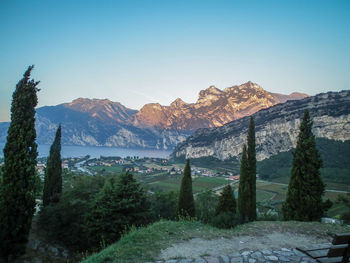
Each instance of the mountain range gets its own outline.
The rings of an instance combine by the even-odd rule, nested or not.
[[[288,101],[259,111],[252,115],[255,121],[257,161],[260,161],[275,155],[281,152],[285,152],[295,148],[299,131],[301,119],[305,110],[308,109],[313,120],[313,132],[315,137],[341,141],[345,141],[350,140],[350,90],[345,91],[323,93],[315,96],[309,97],[299,100]],[[246,143],[246,139],[249,122],[250,117],[244,117],[219,127],[202,129],[198,129],[194,134],[176,147],[172,155],[173,158],[187,158],[214,157],[221,160],[226,160],[235,157],[239,157],[242,151],[243,144]]]
[[[93,99],[79,98],[69,103],[65,103],[54,106],[46,106],[37,108],[36,120],[37,142],[41,144],[51,144],[54,138],[55,131],[61,122],[62,128],[62,144],[69,145],[110,146],[133,148],[158,149],[172,150],[178,143],[182,142],[199,128],[220,127],[232,121],[252,114],[258,111],[289,100],[298,100],[309,96],[301,93],[293,93],[289,95],[268,92],[258,85],[250,81],[238,86],[234,86],[221,90],[213,86],[199,92],[198,100],[194,103],[186,103],[179,98],[167,106],[163,106],[158,103],[145,104],[140,111],[130,109],[117,102],[113,102],[107,99]],[[9,123],[0,123],[0,142],[6,141],[7,130]]]

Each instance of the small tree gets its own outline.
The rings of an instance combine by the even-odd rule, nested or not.
[[[62,191],[62,171],[61,148],[61,124],[59,126],[56,133],[55,139],[50,149],[50,154],[47,161],[47,165],[45,174],[45,178],[43,194],[43,205],[45,206],[49,204],[58,202]]]
[[[139,226],[147,223],[151,220],[151,215],[148,202],[144,191],[138,182],[133,178],[132,174],[127,173],[119,176],[117,179],[113,177],[107,180],[104,186],[97,196],[91,208],[91,213],[88,217],[87,231],[90,233],[90,239],[94,247],[98,246],[102,243],[107,245],[118,240],[123,232],[127,231],[132,225]]]
[[[156,220],[162,219],[171,220],[175,220],[177,216],[177,205],[179,193],[174,191],[169,191],[165,192],[156,192],[152,195],[151,196],[151,209],[153,213]]]
[[[293,154],[293,159],[291,176],[288,188],[286,200],[282,207],[283,215],[285,220],[313,221],[320,220],[323,214],[328,208],[330,203],[324,203],[322,199],[325,189],[324,185],[320,176],[320,169],[322,165],[322,161],[316,147],[315,138],[312,132],[312,121],[310,118],[309,111],[306,109],[302,120],[296,148]]]
[[[255,146],[256,148],[255,137],[255,126],[253,117],[251,115],[250,119],[250,123],[248,131],[247,142],[247,152],[248,172],[249,176],[250,192],[250,207],[248,215],[249,220],[251,221],[256,220],[256,151]]]
[[[228,185],[224,187],[219,198],[218,204],[216,208],[216,215],[218,215],[221,213],[226,212],[230,212],[234,214],[236,213],[236,202],[235,198],[234,193],[230,184],[228,184]]]
[[[204,223],[210,223],[213,219],[215,215],[216,209],[218,202],[218,196],[211,190],[207,189],[207,190],[201,192],[196,195],[195,201],[196,215],[197,219]]]
[[[248,166],[247,149],[245,144],[243,148],[241,160],[240,171],[240,177],[238,193],[238,211],[244,221],[248,221],[251,204],[250,205],[251,199],[250,200],[251,195],[250,184],[248,169]]]
[[[186,217],[194,217],[195,215],[195,210],[193,194],[192,189],[192,181],[191,174],[190,161],[191,160],[187,159],[186,164],[184,171],[184,175],[182,179],[179,197],[178,206],[178,212],[179,216]]]
[[[25,247],[27,242],[35,207],[35,181],[37,150],[35,124],[35,108],[37,104],[37,85],[39,84],[29,77],[33,66],[30,66],[24,74],[23,78],[19,81],[13,94],[13,98],[11,108],[11,123],[8,132],[7,141],[4,150],[4,161],[2,187],[0,194],[0,257],[7,262],[16,258],[25,252]]]

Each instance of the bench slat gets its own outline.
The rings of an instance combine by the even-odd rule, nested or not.
[[[316,258],[327,257],[329,249],[324,249],[320,250],[315,250],[307,251],[307,254],[313,258]]]
[[[343,244],[341,245],[335,245],[330,248],[328,252],[327,257],[336,257],[343,256],[346,249],[347,249],[348,245],[349,244]]]
[[[318,258],[317,261],[321,263],[341,263],[342,259],[342,257],[338,257],[336,258]]]
[[[332,242],[333,245],[345,244],[349,244],[350,240],[350,233],[342,233],[344,234],[339,234],[335,235],[335,236]]]

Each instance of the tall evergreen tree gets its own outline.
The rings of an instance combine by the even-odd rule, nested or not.
[[[90,239],[92,247],[97,247],[101,242],[107,245],[118,240],[122,233],[127,230],[132,226],[139,226],[148,223],[151,217],[150,208],[149,210],[150,205],[147,200],[145,192],[139,183],[134,179],[132,174],[127,173],[119,176],[117,179],[112,177],[106,181],[101,191],[97,195],[95,201],[92,206],[91,213],[87,219],[88,222],[87,231],[90,235]]]
[[[248,165],[247,148],[245,144],[244,144],[243,148],[241,161],[240,168],[240,177],[238,193],[238,211],[244,221],[248,221],[248,218],[251,206],[251,199],[250,180],[248,170]]]
[[[46,167],[44,187],[43,194],[43,205],[45,206],[51,203],[59,202],[59,198],[62,191],[62,171],[61,148],[61,125],[59,125],[56,134],[53,144],[51,145],[50,152],[47,162],[47,167]]]
[[[230,184],[228,184],[228,185],[224,187],[219,197],[218,204],[216,208],[216,215],[218,215],[223,212],[230,212],[234,214],[236,213],[236,202],[235,198],[234,193]]]
[[[250,119],[250,123],[248,131],[247,142],[247,150],[248,168],[250,187],[250,205],[249,214],[248,216],[250,221],[256,220],[256,166],[256,153],[255,130],[255,126],[253,117],[251,115]]]
[[[184,171],[184,175],[182,179],[179,197],[178,206],[178,214],[183,217],[194,217],[195,215],[195,208],[193,195],[192,188],[192,181],[191,174],[190,161],[191,160],[187,159],[186,164]]]
[[[24,253],[31,225],[32,219],[35,209],[35,181],[37,150],[35,124],[35,108],[37,104],[37,87],[38,83],[29,77],[34,66],[30,66],[24,74],[22,79],[19,81],[13,94],[13,98],[11,108],[11,122],[8,131],[7,141],[4,150],[4,156],[3,179],[0,201],[0,257],[6,262],[11,261]]]
[[[293,153],[293,158],[291,176],[288,188],[286,200],[282,208],[284,219],[287,220],[312,221],[320,219],[327,207],[328,202],[324,203],[322,199],[325,189],[324,185],[320,176],[320,169],[322,166],[322,160],[316,148],[315,138],[312,132],[312,122],[308,110],[305,110],[303,118],[300,127],[296,149]]]

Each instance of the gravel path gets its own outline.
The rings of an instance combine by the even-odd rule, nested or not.
[[[196,238],[176,244],[162,251],[159,257],[160,260],[153,263],[252,263],[293,262],[298,263],[317,262],[295,248],[298,247],[308,247],[317,244],[322,244],[329,243],[330,240],[323,238],[319,238],[306,235],[291,233],[272,232],[270,234],[258,236],[236,236],[229,239],[223,238],[208,240]]]
[[[282,248],[279,250],[266,250],[268,249],[254,251],[245,249],[238,253],[231,254],[218,256],[204,256],[195,258],[187,259],[172,259],[163,261],[149,262],[146,263],[271,263],[275,262],[306,263],[314,263],[318,262],[303,253],[295,249]]]

